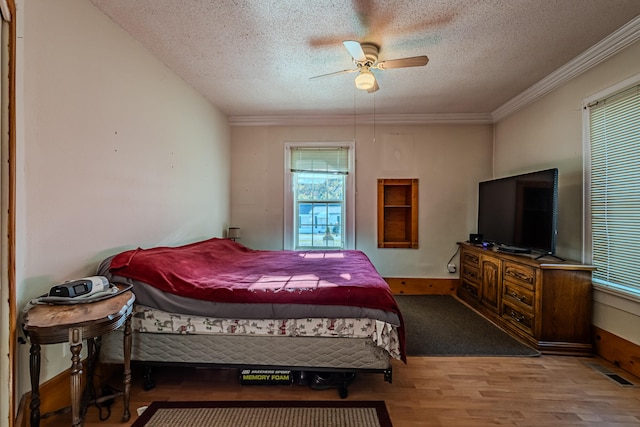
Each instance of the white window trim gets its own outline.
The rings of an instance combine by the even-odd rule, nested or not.
[[[591,185],[590,173],[591,165],[590,111],[588,107],[591,103],[607,97],[628,87],[640,84],[640,72],[612,86],[602,90],[584,99],[582,105],[582,112],[583,168],[583,231],[582,235],[583,259],[584,263],[592,263],[591,208],[591,195],[590,191]],[[640,312],[640,295],[616,289],[597,283],[593,283],[594,293],[594,301],[634,314]]]
[[[284,250],[294,250],[294,223],[293,218],[294,212],[292,174],[289,166],[291,163],[291,148],[294,147],[349,147],[349,172],[346,176],[346,185],[345,210],[346,214],[345,223],[346,229],[345,236],[344,249],[355,249],[355,145],[355,141],[349,141],[345,142],[286,142],[284,146],[285,165],[284,180]]]

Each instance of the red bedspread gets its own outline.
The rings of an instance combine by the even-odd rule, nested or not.
[[[127,251],[116,255],[112,260],[110,269],[113,274],[141,281],[166,292],[191,298],[220,302],[247,303],[346,305],[365,307],[397,313],[401,320],[401,315],[390,289],[363,252],[354,250],[336,251],[273,251],[253,250],[231,240],[215,238],[179,247],[160,247]],[[398,329],[402,347],[404,347],[404,331],[402,323]]]

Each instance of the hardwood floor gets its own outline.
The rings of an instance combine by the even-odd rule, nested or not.
[[[381,374],[359,374],[349,388],[349,400],[384,400],[395,427],[430,426],[477,426],[500,425],[525,426],[640,426],[640,380],[601,359],[546,355],[539,357],[410,357],[406,365],[394,360],[392,384],[384,382]],[[240,386],[236,370],[226,370],[183,368],[165,368],[158,370],[155,376],[157,387],[147,392],[142,389],[142,372],[138,369],[134,370],[131,400],[132,420],[127,424],[120,423],[122,408],[121,398],[117,400],[107,421],[99,421],[97,408],[89,407],[85,427],[112,427],[129,425],[137,418],[136,409],[156,400],[339,400],[337,390],[316,391],[304,386]],[[634,387],[622,387],[586,363],[596,363],[634,383]],[[70,413],[47,419],[47,426],[70,426]],[[110,384],[119,387],[118,382],[111,380]]]

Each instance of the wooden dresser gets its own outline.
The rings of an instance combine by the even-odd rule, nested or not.
[[[560,262],[551,256],[536,260],[534,255],[502,253],[492,248],[485,248],[466,243],[460,243],[460,262],[461,266],[458,296],[487,318],[499,325],[506,331],[544,353],[574,355],[590,355],[593,351],[591,329],[592,295],[591,273],[594,267],[567,261]]]

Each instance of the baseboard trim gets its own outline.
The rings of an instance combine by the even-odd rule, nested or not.
[[[455,295],[459,284],[459,279],[417,278],[397,278],[383,278],[389,285],[393,294],[412,295]]]
[[[40,384],[39,388],[41,401],[40,408],[41,415],[71,406],[71,369],[69,368],[45,382]],[[14,427],[28,427],[30,423],[30,413],[31,391],[24,394],[20,400],[14,425]],[[118,372],[118,368],[113,365],[98,364],[94,373],[94,386],[99,388],[101,379],[106,379],[110,378]],[[86,383],[86,369],[88,361],[84,358],[81,382],[83,388]],[[54,416],[50,418],[42,419],[40,425],[46,427]]]
[[[40,396],[40,411],[41,415],[67,407],[71,405],[71,387],[70,382],[71,370],[69,368],[45,382],[40,384],[39,388]],[[28,427],[30,419],[31,392],[27,392],[20,400],[20,405],[18,409],[18,417],[14,427]],[[48,421],[42,418],[41,425],[46,426]],[[82,384],[84,384],[84,375],[82,379]]]
[[[27,393],[22,396],[18,405],[16,417],[14,421],[14,427],[25,427],[28,425],[27,421],[29,417],[28,414],[28,407],[27,398],[29,393]]]
[[[640,345],[633,343],[600,328],[593,326],[593,341],[595,349],[597,355],[639,378],[640,378]]]

